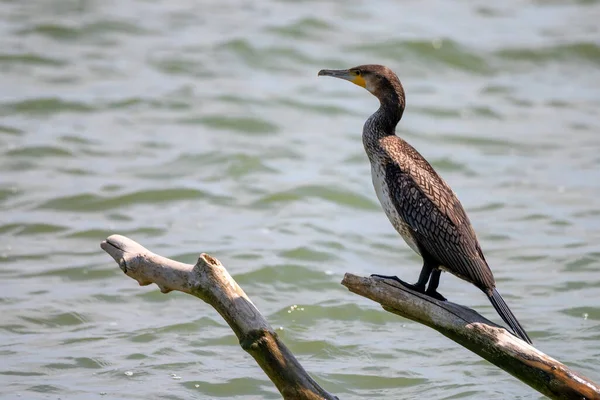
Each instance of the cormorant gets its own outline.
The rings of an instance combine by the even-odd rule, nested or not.
[[[395,73],[387,67],[379,65],[363,65],[346,70],[321,70],[318,75],[344,79],[364,88],[379,99],[380,107],[364,124],[362,138],[364,147],[370,161],[373,183],[378,198],[389,220],[410,247],[423,258],[423,266],[417,282],[410,286],[396,277],[392,277],[410,287],[440,300],[446,299],[437,292],[441,271],[445,270],[473,284],[485,293],[498,313],[518,337],[531,344],[531,340],[496,289],[496,283],[490,268],[487,263],[470,222],[461,204],[452,190],[425,159],[408,143],[396,135],[395,129],[403,114],[405,107],[405,95],[401,82]]]

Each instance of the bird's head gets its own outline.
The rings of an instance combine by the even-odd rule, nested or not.
[[[405,100],[404,90],[398,77],[392,70],[385,66],[372,64],[370,65],[363,65],[344,70],[330,70],[324,69],[318,72],[318,76],[329,76],[346,80],[351,82],[366,89],[375,96],[383,103],[396,102],[403,108]]]

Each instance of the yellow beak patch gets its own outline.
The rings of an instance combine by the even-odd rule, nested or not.
[[[364,78],[360,75],[356,75],[351,81],[353,83],[364,88],[366,88],[366,82]]]

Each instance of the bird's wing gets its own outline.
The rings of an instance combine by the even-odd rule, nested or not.
[[[493,275],[486,262],[470,222],[462,206],[451,189],[437,174],[429,164],[413,147],[400,140],[396,145],[403,145],[402,151],[392,151],[386,167],[386,178],[391,199],[400,216],[410,227],[418,245],[438,261],[445,268],[456,275],[475,284],[482,289],[488,289],[495,286]]]

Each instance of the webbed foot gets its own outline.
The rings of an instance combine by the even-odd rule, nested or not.
[[[410,284],[400,279],[396,276],[389,276],[376,274],[372,274],[369,276],[374,277],[376,277],[384,279],[389,279],[394,280],[398,282],[404,286],[410,289],[420,293],[425,293],[425,288],[424,284],[423,286],[416,284]]]
[[[425,294],[431,297],[440,301],[447,301],[447,299],[436,290],[427,290],[426,289]]]

